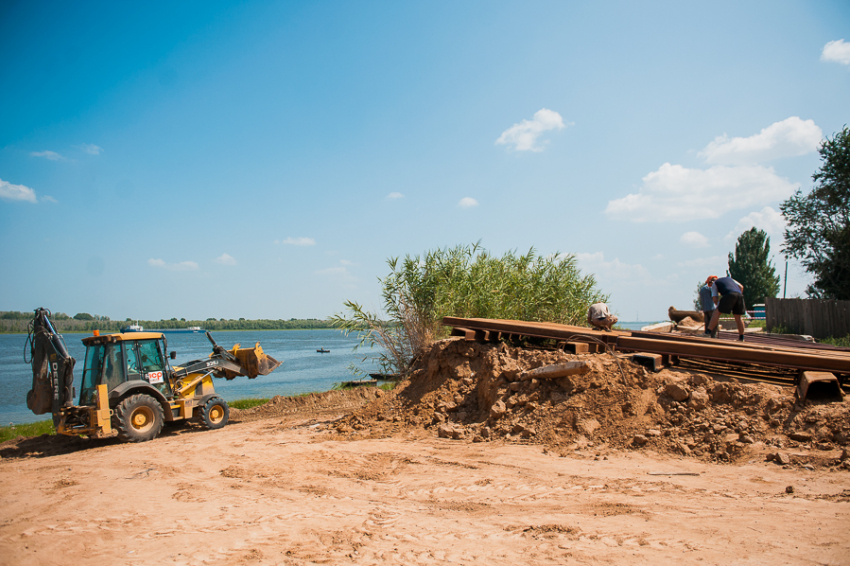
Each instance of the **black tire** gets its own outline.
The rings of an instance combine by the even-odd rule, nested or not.
[[[116,407],[112,419],[112,426],[117,431],[119,440],[126,442],[142,442],[151,440],[157,437],[163,428],[164,414],[160,403],[151,396],[143,394],[137,394],[126,398]]]
[[[225,426],[229,419],[229,408],[225,400],[220,397],[213,397],[206,402],[201,408],[199,418],[200,423],[206,428],[212,430],[219,429]]]

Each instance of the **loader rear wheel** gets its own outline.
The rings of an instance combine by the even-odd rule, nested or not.
[[[164,419],[163,411],[159,402],[151,396],[143,394],[136,394],[125,399],[115,408],[112,426],[116,429],[119,439],[125,442],[142,442],[151,440],[157,437],[163,427]]]
[[[225,400],[220,397],[213,397],[207,401],[201,409],[200,418],[201,424],[206,428],[212,430],[221,428],[225,426],[229,419],[229,408]]]

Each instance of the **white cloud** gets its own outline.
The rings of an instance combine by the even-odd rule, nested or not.
[[[495,143],[503,145],[513,145],[516,151],[533,151],[538,152],[543,150],[542,146],[538,145],[538,138],[546,131],[566,128],[561,115],[557,112],[544,108],[535,113],[532,120],[524,120],[504,131]]]
[[[312,272],[315,274],[328,279],[334,285],[340,285],[346,289],[356,289],[360,281],[358,278],[351,274],[347,267],[343,266],[331,267]]]
[[[78,146],[82,151],[91,155],[99,155],[103,151],[101,147],[93,144],[85,144],[85,143]]]
[[[704,248],[709,246],[707,238],[703,235],[698,232],[694,231],[690,231],[683,234],[680,238],[680,242],[691,247],[696,248]]]
[[[845,43],[843,39],[831,41],[824,46],[821,56],[821,60],[835,62],[846,65],[850,65],[850,43]]]
[[[799,183],[793,183],[776,175],[773,169],[757,165],[733,167],[715,166],[706,170],[686,168],[682,166],[665,163],[657,170],[645,176],[639,192],[609,202],[604,212],[611,217],[638,222],[657,221],[685,222],[698,219],[717,218],[729,211],[752,207],[787,198],[799,187]]]
[[[47,150],[48,151],[36,152],[31,152],[30,155],[36,157],[43,157],[49,160],[55,161],[66,160],[65,157],[55,152]]]
[[[803,120],[795,116],[769,126],[754,136],[729,138],[725,134],[716,138],[698,154],[709,163],[732,165],[757,163],[776,159],[803,155],[816,151],[823,137],[822,129],[811,120]]]
[[[404,196],[402,193],[398,192],[390,192],[386,197],[386,198],[391,200],[403,198]]]
[[[577,263],[584,274],[593,274],[597,277],[597,281],[604,279],[608,281],[624,280],[644,283],[652,281],[652,277],[648,270],[639,264],[629,264],[621,262],[618,257],[610,261],[606,261],[603,252],[598,252],[594,253],[575,253]]]
[[[275,240],[275,244],[291,245],[300,246],[311,246],[317,244],[313,238],[305,237],[299,237],[295,238],[289,237],[283,240]]]
[[[462,208],[468,208],[478,206],[478,201],[473,198],[469,197],[464,197],[458,202],[458,206]]]
[[[339,261],[341,265],[349,266],[353,266],[354,264],[352,261],[344,259],[343,259]]]
[[[171,271],[188,271],[197,270],[199,267],[197,263],[193,261],[185,261],[174,264],[167,263],[161,259],[154,259],[152,258],[148,260],[148,264],[153,267],[164,269]]]
[[[725,236],[725,240],[736,240],[740,234],[754,227],[763,230],[772,238],[780,238],[784,240],[784,230],[786,226],[785,218],[782,214],[771,207],[767,206],[760,211],[756,212],[752,212],[739,220],[735,227]]]
[[[215,259],[216,262],[223,265],[236,265],[237,263],[235,259],[227,253],[223,253],[223,254]]]
[[[46,195],[39,198],[40,202],[46,202],[51,203],[58,204],[58,201],[54,198],[50,196]]]
[[[34,190],[23,185],[15,185],[0,179],[0,198],[13,201],[25,201],[35,203],[38,201]]]

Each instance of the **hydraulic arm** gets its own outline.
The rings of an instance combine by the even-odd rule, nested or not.
[[[32,388],[27,395],[27,407],[36,414],[43,414],[51,412],[55,415],[59,413],[60,409],[73,404],[73,371],[76,360],[69,355],[62,336],[57,333],[49,318],[49,310],[42,308],[38,308],[30,324],[28,340],[33,374]]]

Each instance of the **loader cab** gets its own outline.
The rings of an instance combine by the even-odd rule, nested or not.
[[[131,382],[136,382],[141,386],[150,386],[156,389],[167,398],[171,398],[173,393],[171,389],[169,376],[171,371],[165,355],[166,349],[165,337],[160,333],[136,332],[128,335],[120,334],[88,337],[82,341],[86,347],[86,355],[82,379],[79,404],[84,407],[94,404],[97,385],[106,384],[110,393],[126,383],[132,388]]]

